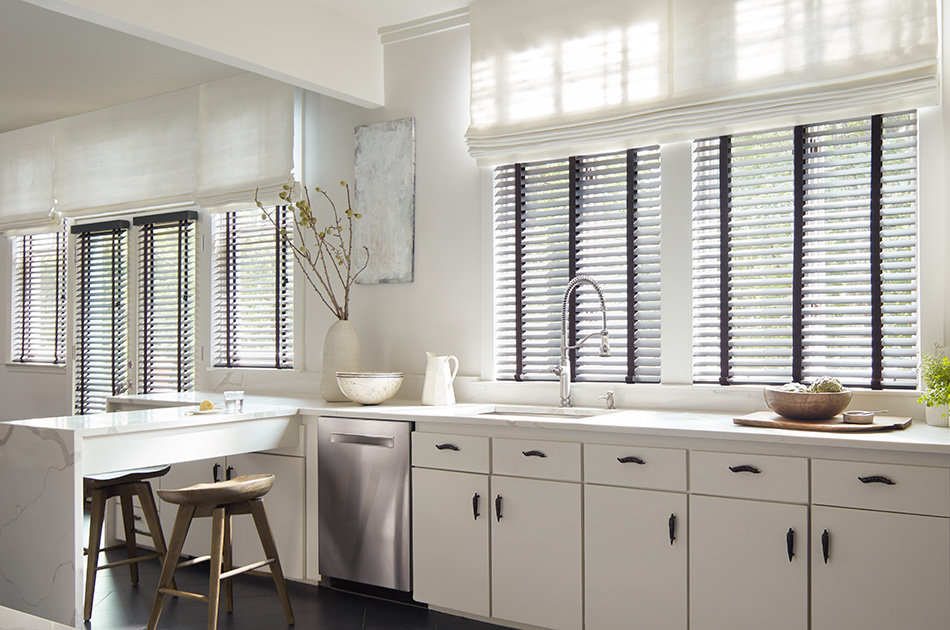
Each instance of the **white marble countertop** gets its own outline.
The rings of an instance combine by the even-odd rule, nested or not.
[[[222,394],[191,392],[182,394],[165,394],[112,398],[113,402],[141,400],[172,408],[20,421],[34,426],[55,426],[59,428],[74,428],[88,435],[92,432],[116,432],[145,429],[152,423],[177,423],[184,426],[228,420],[327,414],[351,417],[427,422],[454,425],[513,427],[615,434],[709,439],[805,446],[824,446],[945,455],[950,456],[950,429],[917,423],[904,430],[875,432],[833,433],[737,426],[732,419],[739,414],[619,409],[610,413],[584,418],[538,417],[484,413],[512,405],[473,403],[462,403],[451,406],[422,406],[410,401],[390,401],[381,405],[364,406],[353,403],[329,403],[316,399],[246,395],[243,414],[193,415],[194,406],[206,398],[223,407]]]

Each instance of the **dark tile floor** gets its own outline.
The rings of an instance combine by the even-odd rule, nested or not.
[[[420,606],[389,601],[329,588],[288,581],[288,588],[296,621],[295,629],[320,630],[501,630],[501,627],[433,611]],[[128,568],[122,567],[101,571],[97,577],[95,602],[92,618],[85,626],[91,630],[138,630],[146,626],[160,572],[158,561],[153,560],[140,563],[140,581],[137,587],[130,585]],[[234,578],[234,611],[231,615],[224,611],[223,594],[218,623],[219,630],[277,630],[288,628],[271,578],[246,574]],[[206,626],[207,604],[180,598],[167,598],[158,627],[164,630],[203,630]],[[201,593],[207,593],[207,564],[178,570],[175,575],[179,588]]]

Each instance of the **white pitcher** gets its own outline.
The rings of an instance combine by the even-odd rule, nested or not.
[[[427,358],[427,364],[422,396],[422,405],[451,405],[456,403],[453,386],[453,382],[458,372],[459,364],[457,357],[436,355],[430,352],[426,352]],[[454,368],[449,369],[452,362],[454,362]]]

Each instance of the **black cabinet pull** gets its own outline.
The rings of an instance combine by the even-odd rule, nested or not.
[[[213,481],[216,483],[220,481],[219,476],[219,470],[221,466],[218,462],[213,465]]]
[[[457,446],[453,444],[449,443],[442,444],[436,444],[435,447],[439,450],[443,450],[460,451],[461,449]]]
[[[859,481],[866,484],[873,483],[881,483],[887,485],[895,485],[897,483],[887,477],[879,475],[875,475],[873,476],[858,477]]]
[[[502,517],[502,496],[497,494],[495,501],[495,505],[496,517],[497,521],[500,521]]]
[[[544,452],[537,450],[531,450],[529,451],[522,451],[523,455],[527,457],[535,457],[546,458],[546,454]]]
[[[748,465],[741,465],[737,466],[730,466],[729,468],[732,472],[736,473],[743,472],[748,472],[754,474],[759,474],[761,471],[754,466]]]
[[[673,545],[675,540],[676,522],[677,521],[675,513],[670,515],[668,522],[669,534],[670,544]]]
[[[618,457],[617,461],[623,464],[630,463],[634,463],[640,465],[647,463],[640,458],[635,456],[626,456],[624,457]]]
[[[480,495],[476,492],[473,497],[472,501],[473,515],[475,521],[480,516],[479,511],[479,505]]]
[[[827,564],[829,559],[830,537],[829,533],[826,528],[821,535],[821,542],[823,559],[825,564]]]
[[[227,466],[226,471],[226,480],[231,480],[233,476],[234,471],[234,467],[230,466]]]
[[[789,529],[786,535],[786,541],[787,551],[789,562],[791,562],[794,556],[795,533],[793,528],[789,528]]]

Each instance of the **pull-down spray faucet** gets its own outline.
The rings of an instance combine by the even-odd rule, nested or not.
[[[560,407],[571,407],[571,372],[569,354],[569,350],[577,348],[584,344],[588,339],[598,333],[590,333],[574,345],[569,345],[567,321],[570,296],[577,286],[583,282],[589,283],[597,293],[603,318],[603,325],[600,334],[600,345],[599,356],[604,357],[610,356],[609,341],[606,320],[606,308],[602,290],[598,283],[588,276],[577,276],[570,280],[564,293],[562,304],[560,348],[560,358],[557,367],[553,368],[553,372],[559,376]]]

